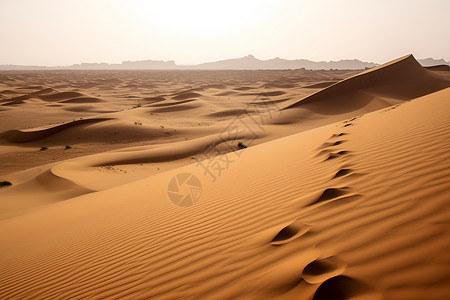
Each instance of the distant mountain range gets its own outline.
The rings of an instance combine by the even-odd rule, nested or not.
[[[314,70],[325,69],[362,69],[377,66],[377,64],[370,62],[364,62],[357,60],[345,60],[325,62],[325,61],[316,62],[304,59],[290,60],[282,59],[277,57],[277,58],[266,60],[262,60],[255,58],[252,54],[241,58],[224,60],[200,64],[195,66],[195,69],[247,69],[251,70],[258,69],[267,69],[271,70],[278,69],[310,69]]]
[[[268,70],[299,69],[320,70],[338,69],[339,70],[352,69],[350,70],[371,68],[379,64],[371,62],[365,62],[355,59],[351,60],[327,61],[321,61],[317,62],[303,59],[290,60],[279,58],[264,60],[257,59],[252,54],[241,58],[223,60],[193,65],[178,65],[173,61],[157,61],[153,60],[133,61],[125,61],[120,64],[94,63],[84,63],[67,66],[48,67],[42,66],[1,65],[0,70],[177,70],[181,69],[208,70],[257,70],[261,69]],[[437,60],[430,58],[418,59],[422,66],[450,65],[450,62],[447,62],[442,59]]]

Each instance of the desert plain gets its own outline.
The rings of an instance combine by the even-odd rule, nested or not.
[[[450,67],[423,68],[411,54],[367,70],[284,70],[36,71],[0,71],[0,253],[0,299],[418,299],[450,299]]]

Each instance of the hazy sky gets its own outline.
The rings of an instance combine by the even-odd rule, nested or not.
[[[0,64],[45,65],[66,65],[83,62],[98,62],[119,63],[124,60],[175,60],[177,64],[190,64],[244,56],[250,53],[261,59],[280,57],[289,59],[302,58],[314,60],[334,60],[353,58],[381,63],[412,52],[418,58],[428,57],[450,59],[450,0],[369,0],[219,0],[147,0],[0,0]]]

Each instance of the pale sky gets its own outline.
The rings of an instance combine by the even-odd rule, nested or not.
[[[43,65],[52,66],[88,62],[120,63],[125,60],[174,60],[178,64],[191,64],[245,56],[251,54],[261,59],[279,57],[288,59],[333,60],[352,58],[380,63],[411,53],[417,58],[434,57],[450,61],[450,0],[339,0],[189,0],[121,0],[0,0],[0,64]]]

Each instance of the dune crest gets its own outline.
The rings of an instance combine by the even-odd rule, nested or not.
[[[94,119],[86,119],[78,120],[46,129],[41,130],[31,131],[12,130],[0,133],[0,139],[2,139],[12,143],[24,143],[31,142],[46,138],[51,136],[57,133],[76,126],[90,124],[111,120],[111,118],[98,118]]]

